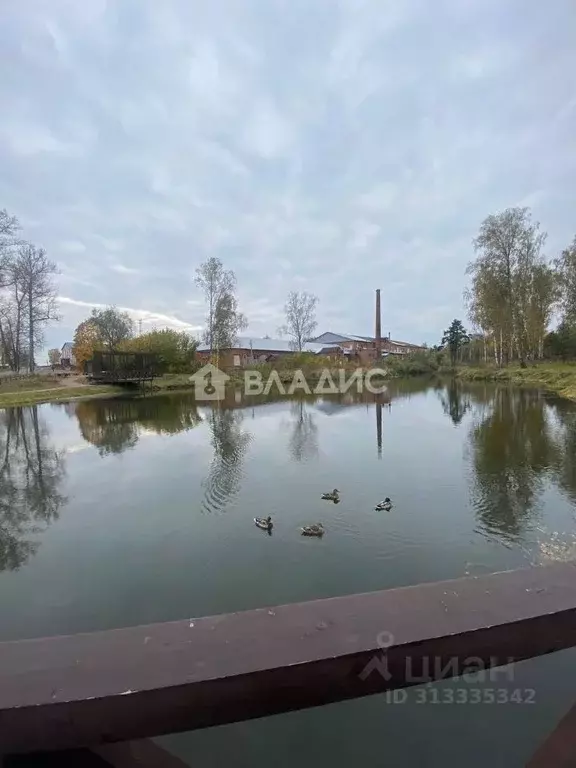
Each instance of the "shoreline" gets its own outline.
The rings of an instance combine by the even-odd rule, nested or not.
[[[157,379],[154,383],[152,390],[129,389],[112,385],[81,384],[75,387],[53,387],[42,389],[18,389],[4,393],[0,390],[0,408],[20,407],[55,402],[61,403],[91,399],[124,397],[141,398],[169,394],[176,394],[194,391],[194,385],[189,379],[190,374],[172,374]],[[512,386],[533,386],[558,395],[569,400],[576,401],[576,365],[568,363],[533,363],[524,368],[514,364],[505,368],[460,366],[453,370],[443,370],[426,374],[443,378],[451,377],[464,382],[478,382],[482,381],[506,384]],[[291,381],[294,371],[278,371],[280,380],[283,384]],[[421,378],[423,374],[398,376],[393,370],[389,370],[387,379],[404,378]],[[313,384],[319,377],[316,371],[308,371],[308,377]],[[230,385],[233,389],[241,380],[233,375]]]
[[[503,368],[477,367],[458,367],[453,374],[458,380],[471,382],[486,381],[507,384],[513,386],[533,386],[558,395],[569,400],[576,401],[576,365],[568,363],[532,363],[523,368],[518,365],[514,365]]]

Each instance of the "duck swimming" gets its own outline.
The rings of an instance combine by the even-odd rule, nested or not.
[[[319,537],[323,536],[324,532],[325,532],[322,523],[317,523],[319,524],[314,524],[301,527],[301,534],[307,536],[315,536]]]
[[[331,492],[327,492],[323,494],[322,494],[321,498],[324,500],[329,500],[335,502],[333,503],[337,503],[340,501],[338,489],[335,489]]]
[[[261,529],[270,531],[273,526],[272,520],[270,515],[266,518],[261,518],[255,517],[254,520],[255,525]]]
[[[379,502],[375,507],[376,512],[377,511],[389,511],[392,507],[392,503],[389,497],[385,497],[384,501]]]

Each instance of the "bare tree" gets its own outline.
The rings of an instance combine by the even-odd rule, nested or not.
[[[129,339],[133,336],[133,332],[134,328],[132,319],[127,312],[121,312],[114,307],[109,307],[103,310],[93,309],[90,319],[90,323],[95,327],[102,342],[108,349],[112,351],[116,349],[120,343]]]
[[[233,271],[224,269],[222,262],[217,257],[211,257],[196,270],[195,282],[203,290],[208,307],[205,330],[203,336],[211,351],[234,345],[238,332],[247,326],[247,321],[244,315],[238,311],[238,304],[235,296],[236,278]]]
[[[34,355],[36,344],[41,342],[44,328],[49,321],[58,319],[56,299],[57,292],[53,277],[57,272],[56,264],[49,260],[44,249],[35,247],[27,242],[20,246],[18,257],[15,266],[15,281],[20,287],[21,295],[25,296],[28,343],[29,371],[33,372],[35,365]]]
[[[317,325],[316,316],[316,306],[319,300],[315,295],[305,292],[291,291],[284,308],[286,319],[286,324],[279,329],[279,333],[289,335],[292,340],[290,344],[293,350],[301,352],[305,343],[312,335]]]
[[[60,350],[56,348],[48,349],[48,359],[51,366],[56,366],[60,364]]]
[[[5,209],[0,209],[0,289],[5,285],[5,270],[8,264],[10,252],[11,248],[17,243],[16,239],[17,233],[20,228],[17,218],[9,215]]]

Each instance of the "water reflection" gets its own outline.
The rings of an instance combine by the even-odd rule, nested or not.
[[[560,457],[553,414],[540,392],[506,389],[493,390],[491,409],[475,420],[470,433],[474,475],[471,491],[481,530],[489,534],[495,534],[508,540],[517,540],[534,521],[535,504],[546,477],[552,475]]]
[[[553,401],[553,406],[559,423],[560,431],[558,439],[558,449],[556,465],[558,484],[566,494],[572,502],[576,503],[576,409],[573,404],[566,400],[558,399]]]
[[[207,417],[211,433],[211,441],[213,449],[213,458],[208,475],[203,484],[205,491],[201,509],[208,512],[222,511],[234,496],[239,492],[242,476],[242,463],[248,447],[252,439],[252,434],[242,429],[244,412],[240,410],[224,409],[215,404],[210,410]]]
[[[313,414],[308,408],[304,400],[299,400],[291,403],[290,408],[292,418],[292,430],[289,441],[289,451],[291,458],[295,461],[300,462],[305,461],[318,456],[318,428]]]
[[[451,420],[456,427],[462,422],[464,416],[471,406],[471,401],[469,392],[464,390],[462,383],[454,379],[445,386],[439,389],[439,395],[444,412]]]
[[[40,533],[53,521],[58,518],[60,507],[66,500],[59,490],[65,474],[63,453],[56,450],[50,443],[50,434],[44,421],[38,415],[38,405],[26,408],[13,408],[0,411],[0,534],[0,570],[15,570],[24,564],[38,549],[39,543],[32,537]]]
[[[100,455],[118,454],[135,447],[142,433],[152,431],[158,434],[173,434],[194,428],[202,421],[194,401],[190,396],[171,395],[137,399],[99,400],[81,401],[76,406],[75,413],[81,433],[85,440],[96,446]]]

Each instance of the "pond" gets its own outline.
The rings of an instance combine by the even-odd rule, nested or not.
[[[82,632],[213,614],[484,573],[575,557],[576,549],[576,406],[536,391],[435,381],[392,381],[385,397],[351,395],[300,399],[244,398],[232,393],[223,403],[198,405],[188,394],[131,399],[97,400],[0,410],[0,640]],[[576,669],[576,655],[569,651],[517,665],[515,687],[536,689],[535,706],[459,706],[448,700],[420,705],[413,689],[403,706],[390,705],[383,696],[158,740],[184,759],[206,765],[311,765],[317,761],[343,767],[353,759],[369,764],[418,765],[521,765],[576,697],[568,681]],[[322,521],[326,531],[322,539],[301,537],[300,525]],[[253,526],[253,517],[272,515],[274,526],[271,536]],[[320,495],[336,486],[342,494],[338,506],[321,500]],[[393,509],[377,512],[374,505],[388,495]],[[457,680],[434,686],[441,691],[459,685]]]

